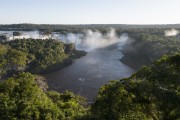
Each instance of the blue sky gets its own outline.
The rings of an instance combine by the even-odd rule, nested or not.
[[[26,23],[47,24],[171,24],[180,23],[180,0],[0,0],[0,24]]]

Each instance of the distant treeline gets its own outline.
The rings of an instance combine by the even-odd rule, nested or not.
[[[49,30],[59,32],[65,31],[70,32],[78,32],[82,31],[86,29],[97,29],[101,31],[106,30],[110,28],[114,28],[119,30],[122,29],[154,29],[163,29],[176,28],[176,29],[180,28],[180,24],[158,25],[133,25],[117,24],[95,24],[79,25],[69,25],[53,24],[10,24],[8,25],[0,25],[0,30],[20,30],[25,31],[40,30]]]

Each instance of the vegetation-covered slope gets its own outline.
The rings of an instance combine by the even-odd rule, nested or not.
[[[134,33],[130,33],[130,37],[131,37],[134,39],[130,42],[124,47],[122,51],[124,55],[124,56],[121,60],[121,61],[130,66],[135,68],[139,68],[143,66],[143,65],[147,65],[151,64],[154,60],[158,59],[164,55],[169,55],[180,52],[180,38],[176,37],[178,36],[170,37],[165,37],[165,36],[158,33],[159,34],[154,34],[158,32],[157,30],[156,32],[151,34],[144,32],[146,33],[138,33],[140,34]]]
[[[85,104],[85,99],[80,96],[77,96],[70,92],[67,92],[63,94],[53,91],[42,91],[45,90],[40,88],[43,86],[38,86],[38,82],[42,84],[42,81],[37,81],[35,76],[29,73],[22,73],[23,71],[27,71],[33,73],[45,73],[50,72],[63,67],[71,63],[73,59],[77,58],[85,54],[85,52],[75,50],[74,44],[64,44],[55,40],[43,40],[37,39],[39,40],[29,39],[23,39],[19,40],[16,40],[8,42],[4,42],[0,44],[0,77],[8,80],[0,81],[0,120],[19,119],[23,119],[30,120],[34,119],[51,120],[56,120],[60,119],[65,120],[80,118],[79,117],[86,113],[86,108],[84,108]],[[13,78],[12,75],[16,75]]]
[[[144,67],[134,74],[129,78],[118,81],[113,81],[108,84],[104,86],[100,89],[97,97],[92,105],[90,114],[87,112],[86,105],[84,98],[75,95],[69,92],[63,94],[52,91],[44,91],[38,87],[35,81],[35,76],[29,73],[22,73],[13,77],[12,77],[5,81],[0,81],[0,118],[4,120],[5,119],[43,119],[47,120],[51,119],[55,120],[57,119],[74,120],[74,119],[85,120],[91,119],[92,120],[167,120],[176,120],[180,119],[180,54],[176,54],[171,56],[165,56],[158,60],[148,67]]]
[[[143,68],[129,78],[118,81],[113,81],[106,85],[101,88],[96,99],[94,104],[92,106],[92,114],[94,119],[100,120],[122,120],[120,119],[127,120],[166,120],[180,120],[180,53],[175,55],[162,57],[161,59],[153,63],[151,66]]]
[[[49,91],[45,92],[37,86],[36,82],[35,81],[35,76],[29,73],[22,73],[20,74],[15,76],[6,80],[7,81],[1,81],[0,84],[0,120],[20,120],[18,119],[25,120],[70,120],[75,119],[80,117],[84,114],[86,113],[86,109],[83,107],[85,104],[85,99],[79,96],[75,96],[72,92],[67,92],[63,94],[53,91]]]
[[[83,55],[85,55],[85,52],[76,50],[74,44],[64,44],[61,42],[54,40],[28,39],[23,39],[19,40],[16,40],[8,42],[4,42],[0,44],[0,61],[1,61],[0,65],[1,69],[1,75],[7,75],[20,71],[27,71],[33,73],[41,73],[41,74],[53,71],[63,67],[71,63],[73,59],[77,58]]]

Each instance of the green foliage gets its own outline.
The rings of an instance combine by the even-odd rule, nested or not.
[[[35,76],[29,73],[22,73],[5,81],[0,82],[0,119],[4,120],[13,119],[23,119],[30,120],[34,119],[47,120],[73,120],[78,118],[82,116],[86,113],[86,109],[83,106],[85,102],[84,98],[77,96],[70,92],[65,92],[67,93],[62,94],[52,91],[50,91],[46,93],[42,92],[44,91],[38,87],[35,81]]]
[[[36,77],[29,73],[24,73],[18,74],[23,71],[28,71],[34,73],[45,73],[57,69],[61,68],[67,64],[71,63],[72,59],[79,57],[83,55],[81,51],[76,51],[73,44],[66,45],[61,42],[54,40],[43,40],[25,39],[20,40],[16,40],[0,44],[0,77],[3,77],[3,79],[8,78],[7,80],[0,82],[0,119],[5,120],[12,119],[16,120],[17,119],[24,119],[29,120],[33,119],[50,120],[60,120],[58,119],[67,120],[72,120],[80,118],[85,114],[87,110],[84,106],[86,106],[84,97],[77,96],[70,92],[67,92],[63,94],[51,91],[46,93],[44,92],[47,86],[40,81],[38,81]],[[16,76],[10,78],[14,73]]]
[[[164,56],[160,59],[156,61],[149,67],[146,66],[144,67],[131,77],[133,79],[139,79],[148,80],[148,81],[153,83],[157,85],[161,85],[160,87],[164,88],[165,89],[171,90],[175,90],[179,92],[180,92],[180,73],[180,54],[174,54],[176,55],[171,55],[170,57],[166,55]]]
[[[45,31],[52,32],[52,31],[64,33],[69,32],[78,33],[88,29],[97,30],[101,31],[102,33],[107,32],[107,29],[112,28],[114,28],[118,30],[118,32],[136,32],[140,33],[144,32],[156,34],[164,34],[164,32],[163,30],[175,28],[180,28],[180,24],[168,25],[131,25],[113,24],[98,24],[80,25],[67,25],[53,24],[55,25],[49,24],[11,24],[9,25],[0,25],[0,30],[8,30],[13,31],[11,30],[20,31],[29,31],[38,30],[43,32]]]
[[[52,120],[53,119],[63,118],[64,117],[62,113],[58,108],[35,83],[34,81],[35,77],[32,75],[28,73],[23,73],[15,77],[9,79],[5,81],[0,83],[0,118],[3,119],[30,119],[49,119],[49,116]]]
[[[66,92],[63,94],[61,94],[57,92],[53,91],[49,91],[48,93],[47,91],[47,94],[53,101],[62,111],[67,119],[76,119],[82,117],[85,113],[86,115],[86,109],[82,106],[87,106],[86,103],[85,99],[83,97],[74,95],[74,94],[70,92]]]
[[[124,32],[129,33],[130,37],[135,38],[130,43],[126,45],[123,50],[124,58],[121,60],[130,65],[131,59],[136,65],[134,66],[139,67],[145,64],[148,64],[165,54],[168,54],[172,56],[165,56],[155,62],[150,66],[145,66],[129,78],[123,79],[119,81],[112,81],[108,84],[103,86],[99,91],[98,95],[91,107],[91,113],[88,112],[85,99],[70,92],[65,92],[64,94],[53,91],[42,90],[42,88],[47,86],[42,83],[36,81],[35,76],[29,73],[22,73],[18,75],[17,73],[23,71],[28,71],[34,73],[46,73],[60,68],[72,62],[72,59],[79,57],[85,54],[84,52],[75,50],[74,44],[69,44],[67,45],[54,40],[43,40],[25,39],[6,42],[0,44],[0,76],[8,76],[11,74],[16,74],[16,76],[10,78],[5,81],[0,81],[0,119],[4,120],[15,119],[26,119],[59,120],[57,119],[64,120],[176,120],[180,119],[180,54],[173,54],[180,52],[180,41],[178,37],[164,37],[164,29],[148,29],[141,27],[144,29],[133,29],[133,27],[138,28],[142,28],[139,26],[131,26],[131,29],[127,26],[123,26],[124,30],[115,25],[110,25],[116,27],[118,35]],[[97,29],[106,35],[109,25],[74,26],[52,25],[45,25],[21,24],[19,25],[10,25],[10,26],[20,30],[31,30],[36,28],[44,32],[41,34],[51,34],[52,31],[58,31],[64,33],[69,32],[81,32],[85,29],[90,29],[94,30]],[[1,25],[0,29],[8,30],[9,25]],[[41,88],[36,84],[42,84]]]
[[[30,63],[26,66],[30,67],[28,69],[28,71],[35,73],[44,72],[49,68],[47,67],[53,67],[53,65],[62,65],[63,63],[68,57],[64,52],[64,47],[65,47],[63,43],[57,41],[45,40],[37,40],[29,39],[25,40],[26,39],[22,40],[15,40],[11,42],[8,43],[8,45],[9,45],[14,49],[25,52],[26,53],[30,56],[28,56]]]
[[[11,73],[15,71],[21,71],[25,69],[27,63],[28,57],[27,59],[27,54],[24,52],[19,51],[14,49],[10,49],[9,47],[2,45],[0,45],[0,76],[9,75],[6,73]]]
[[[180,119],[180,89],[179,91],[180,85],[180,63],[179,65],[180,57],[179,53],[171,56],[164,56],[149,67],[145,67],[140,70],[131,77],[127,79],[123,79],[119,81],[113,81],[106,85],[101,88],[91,110],[94,119],[111,120],[111,119],[116,120],[147,120],[162,120],[166,119],[171,120],[176,120]]]
[[[10,47],[8,52],[4,54],[6,57],[3,56],[3,49],[5,48],[0,49],[0,52],[2,52],[2,54],[0,57],[0,59],[5,60],[7,64],[16,65],[12,67],[15,71],[21,68],[22,71],[22,68],[26,68],[25,70],[32,73],[41,73],[41,74],[50,72],[61,68],[73,62],[71,60],[86,54],[83,52],[85,54],[81,54],[82,52],[83,51],[79,51],[75,50],[75,48],[73,44],[63,44],[63,43],[56,40],[48,40],[50,39],[45,40],[37,39],[38,40],[32,39],[22,39],[20,40],[14,40],[9,42],[1,43],[3,44],[11,46]]]
[[[147,65],[151,64],[154,60],[158,59],[164,55],[169,55],[180,52],[180,39],[177,37],[164,37],[166,36],[159,34],[161,35],[146,33],[133,33],[136,34],[131,37],[135,40],[133,40],[123,48],[122,53],[123,51],[124,56],[121,61],[135,68],[139,68],[143,66],[143,65]]]
[[[95,101],[95,102],[92,107],[92,115],[94,115],[94,118],[98,120],[100,119],[103,120],[143,120],[147,119],[148,117],[143,111],[143,106],[137,103],[138,104],[133,103],[136,98],[136,96],[132,93],[125,89],[125,86],[122,84],[118,82],[113,81],[106,85],[101,88]]]

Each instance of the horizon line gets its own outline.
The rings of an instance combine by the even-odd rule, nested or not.
[[[90,24],[92,23],[82,24],[67,24],[53,23],[54,24],[48,23],[11,23],[9,24],[0,24],[1,25],[16,25],[25,24],[40,25],[178,25],[179,24],[180,26],[180,23],[170,23],[164,24],[166,23],[160,24],[156,23],[158,24],[127,24],[113,23],[94,23]]]

